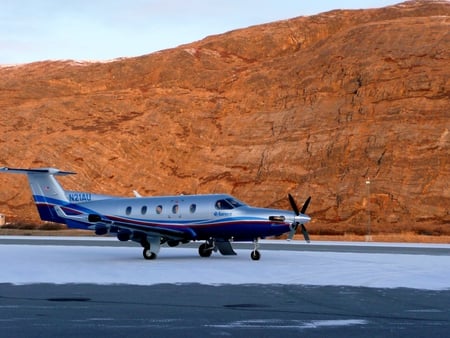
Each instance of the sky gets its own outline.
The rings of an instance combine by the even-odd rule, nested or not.
[[[48,60],[106,61],[117,58],[138,56],[200,40],[209,35],[220,34],[235,29],[301,16],[316,14],[334,9],[376,8],[395,4],[403,1],[375,0],[337,0],[319,1],[281,0],[89,0],[0,0],[0,65],[20,64]]]
[[[122,284],[143,285],[193,283],[210,285],[233,284],[260,284],[360,286],[374,288],[391,288],[402,287],[429,290],[450,290],[450,258],[446,255],[384,254],[302,251],[264,250],[264,243],[273,242],[268,240],[260,241],[261,260],[257,262],[250,260],[250,250],[236,249],[237,256],[225,256],[215,253],[207,259],[200,258],[196,248],[170,247],[163,246],[156,260],[148,261],[142,258],[142,247],[118,247],[113,244],[121,244],[114,238],[84,237],[53,237],[52,240],[60,241],[60,245],[0,245],[0,283],[10,283],[18,285],[40,283],[66,284],[71,283],[90,283],[103,285]],[[66,239],[77,240],[93,240],[105,242],[112,242],[110,246],[80,246],[64,245]],[[383,243],[384,246],[435,247],[450,248],[450,244],[393,244]],[[354,243],[344,243],[320,242],[316,241],[306,245],[326,244],[331,245],[359,245]],[[285,245],[305,245],[303,241],[284,241]],[[374,246],[381,244],[364,242],[360,244]],[[34,237],[25,236],[26,241]],[[2,239],[15,238],[3,236]]]

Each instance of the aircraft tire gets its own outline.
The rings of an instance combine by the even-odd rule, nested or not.
[[[148,260],[151,260],[156,259],[157,255],[153,252],[151,252],[149,248],[144,248],[143,253],[143,257]]]
[[[211,247],[209,246],[205,243],[204,243],[199,246],[199,255],[202,257],[210,257],[212,253]]]
[[[251,259],[254,260],[260,260],[261,256],[260,252],[257,250],[255,250],[251,252]]]

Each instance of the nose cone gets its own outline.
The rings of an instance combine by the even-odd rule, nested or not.
[[[298,222],[302,224],[309,222],[312,219],[308,216],[303,214],[298,216],[297,217],[296,215],[295,220]]]

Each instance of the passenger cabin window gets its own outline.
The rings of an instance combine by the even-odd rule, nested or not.
[[[174,204],[176,205],[173,205],[172,209],[172,213],[175,214],[179,213],[178,212],[179,207],[178,204]]]
[[[244,204],[232,198],[226,198],[228,199],[223,199],[216,201],[215,206],[216,209],[221,210],[227,210],[237,208],[243,206]]]
[[[157,214],[161,214],[163,209],[162,205],[158,205],[156,208],[156,212]]]
[[[144,215],[147,213],[147,206],[142,206],[141,210],[141,214]]]
[[[132,211],[132,207],[130,206],[128,206],[125,211],[126,215],[130,215]]]
[[[196,209],[196,204],[191,204],[190,207],[190,213],[195,213]]]

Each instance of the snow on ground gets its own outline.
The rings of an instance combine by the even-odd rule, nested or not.
[[[172,248],[162,247],[158,259],[150,261],[143,259],[141,247],[37,245],[24,245],[9,244],[0,246],[0,283],[24,284],[41,283],[53,283],[57,284],[76,283],[153,285],[163,283],[198,283],[211,285],[230,284],[278,284],[333,285],[391,288],[401,287],[436,290],[450,289],[450,256],[351,253],[265,250],[261,248],[262,257],[260,261],[252,261],[249,256],[250,250],[236,250],[238,256],[225,256],[215,253],[209,258],[200,258],[195,248]],[[450,245],[430,245],[448,248]]]

